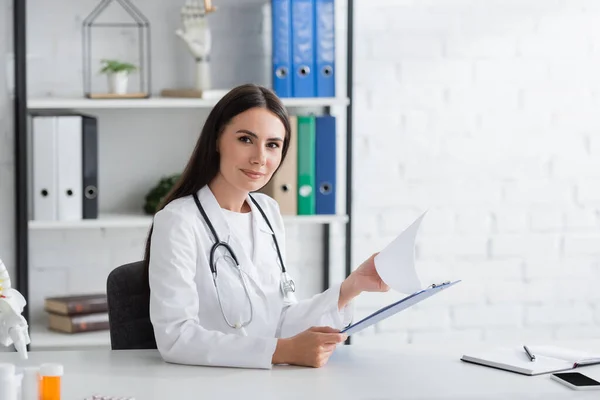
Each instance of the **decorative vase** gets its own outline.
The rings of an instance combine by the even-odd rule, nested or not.
[[[120,71],[119,72],[115,72],[107,74],[108,80],[109,93],[114,94],[122,95],[127,93],[128,77],[128,73],[125,71]]]

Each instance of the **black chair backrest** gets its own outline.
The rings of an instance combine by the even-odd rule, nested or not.
[[[107,295],[109,316],[111,347],[114,350],[137,349],[157,349],[155,337],[149,314],[149,293],[147,275],[144,270],[143,260],[119,266],[109,274],[107,281]]]

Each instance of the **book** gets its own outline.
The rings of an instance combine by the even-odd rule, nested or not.
[[[109,329],[109,316],[107,311],[102,313],[78,315],[67,315],[49,314],[48,327],[52,330],[67,333],[73,333],[104,330]]]
[[[479,353],[462,355],[461,360],[472,363],[527,375],[537,375],[557,372],[569,370],[582,366],[600,364],[600,354],[593,354],[581,351],[552,346],[527,346],[536,359],[532,362],[522,346],[516,346],[514,347],[501,347]]]
[[[46,311],[53,314],[66,315],[72,315],[87,314],[101,312],[106,312],[108,309],[107,294],[87,294],[85,295],[76,295],[46,298],[44,305]]]

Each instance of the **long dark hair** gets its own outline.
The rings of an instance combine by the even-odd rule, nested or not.
[[[193,152],[181,176],[170,191],[162,201],[157,210],[161,210],[173,200],[187,196],[197,192],[203,187],[211,182],[217,176],[220,166],[220,157],[217,151],[217,141],[226,127],[234,117],[252,108],[264,108],[275,114],[281,121],[285,128],[285,135],[280,166],[286,156],[290,140],[290,126],[288,113],[282,102],[270,89],[254,84],[244,84],[233,89],[220,99],[211,111],[208,116]],[[145,272],[147,279],[150,254],[151,240],[153,228],[152,224],[146,242],[144,257]]]

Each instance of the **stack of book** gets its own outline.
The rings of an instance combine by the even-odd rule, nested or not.
[[[54,331],[66,333],[74,333],[105,330],[109,330],[108,306],[106,294],[86,294],[82,295],[77,295],[58,297],[45,298],[45,310],[48,314],[48,328]]]

